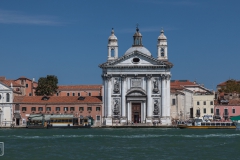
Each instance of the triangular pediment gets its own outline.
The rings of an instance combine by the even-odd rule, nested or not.
[[[161,61],[151,56],[145,54],[138,51],[135,51],[131,53],[123,56],[115,60],[104,63],[100,65],[101,68],[116,67],[160,67],[165,68],[172,67],[172,63],[171,63],[167,61]]]
[[[11,88],[0,82],[0,90],[13,90]]]

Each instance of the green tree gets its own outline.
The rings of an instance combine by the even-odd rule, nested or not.
[[[47,77],[40,77],[38,81],[38,85],[36,89],[35,93],[37,96],[41,96],[45,95],[47,96],[51,96],[57,92],[58,87],[57,83],[58,85],[58,78],[56,76],[52,75],[47,75]]]
[[[226,86],[222,87],[219,91],[221,92],[222,91],[226,93],[231,93],[235,92],[240,93],[240,82],[232,79],[227,81],[226,82]]]

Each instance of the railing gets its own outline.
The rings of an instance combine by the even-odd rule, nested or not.
[[[196,117],[200,117],[200,113],[196,113]]]
[[[230,122],[201,122],[201,126],[234,126],[234,123]]]
[[[223,117],[227,118],[228,116],[229,118],[229,113],[228,112],[224,112]]]
[[[20,110],[15,110],[14,113],[20,113]]]

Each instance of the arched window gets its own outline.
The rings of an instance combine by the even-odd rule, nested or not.
[[[8,92],[6,95],[6,102],[10,102],[10,94]]]
[[[111,51],[111,57],[114,57],[114,48],[112,48]]]
[[[164,57],[164,48],[161,48],[161,56]]]

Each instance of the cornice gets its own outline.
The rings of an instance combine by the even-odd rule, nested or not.
[[[109,61],[105,63],[99,65],[100,68],[172,68],[173,66],[173,64],[171,62],[167,61],[162,61],[155,58],[151,56],[149,56],[145,54],[138,51],[133,51],[135,52],[130,53],[119,58],[115,60],[111,61]],[[117,66],[113,66],[116,64],[133,55],[140,55],[147,58],[152,60],[158,63],[156,64],[158,65],[149,66],[133,65]]]

